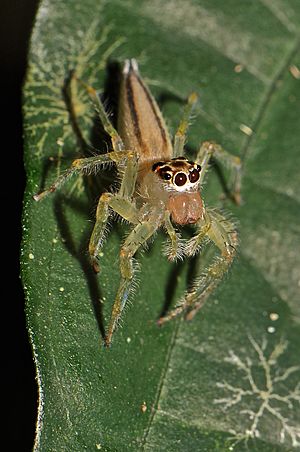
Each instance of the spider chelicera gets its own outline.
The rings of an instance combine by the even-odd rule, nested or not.
[[[61,186],[74,174],[95,172],[108,163],[115,163],[120,177],[119,190],[115,193],[106,192],[101,195],[97,207],[95,224],[89,244],[89,252],[95,272],[99,272],[100,251],[104,241],[107,222],[114,211],[133,226],[120,249],[120,283],[112,309],[111,317],[105,339],[105,344],[109,346],[132,288],[135,274],[133,260],[136,253],[161,226],[165,229],[169,239],[166,253],[169,260],[181,259],[195,255],[207,239],[213,242],[220,252],[207,268],[194,282],[174,308],[157,321],[160,325],[185,311],[187,319],[191,319],[201,307],[227,271],[235,256],[238,240],[234,224],[221,213],[206,206],[201,196],[201,189],[211,155],[233,168],[234,181],[231,194],[236,203],[240,202],[241,163],[239,158],[231,155],[214,142],[204,142],[201,146],[194,163],[184,156],[184,147],[190,114],[197,99],[196,93],[190,95],[172,145],[164,120],[157,104],[139,74],[137,62],[133,59],[125,61],[121,79],[117,130],[113,127],[95,90],[82,82],[94,102],[104,128],[111,138],[112,148],[111,152],[73,161],[72,166],[63,173],[48,189],[34,196],[37,201]],[[192,224],[195,230],[195,236],[185,241],[174,227]]]

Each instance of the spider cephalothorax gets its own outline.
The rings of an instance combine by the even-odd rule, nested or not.
[[[212,261],[205,272],[200,273],[178,304],[168,313],[157,321],[160,325],[181,313],[186,311],[186,317],[191,319],[200,308],[226,272],[234,258],[237,244],[237,235],[234,225],[221,213],[204,205],[200,192],[211,154],[230,165],[235,173],[232,196],[237,202],[240,198],[240,159],[232,156],[215,143],[206,142],[201,145],[194,162],[181,155],[185,152],[184,145],[191,111],[197,100],[196,93],[190,95],[180,123],[172,143],[162,115],[156,102],[139,74],[138,66],[135,60],[127,60],[124,65],[120,87],[118,123],[117,131],[112,125],[95,90],[82,82],[95,104],[104,128],[111,138],[112,152],[75,160],[70,168],[66,171],[45,191],[34,196],[37,201],[54,191],[74,174],[82,172],[94,172],[108,163],[113,163],[117,166],[121,182],[118,192],[102,193],[99,199],[94,229],[89,244],[89,251],[93,267],[96,272],[100,272],[101,249],[103,245],[110,216],[115,212],[132,225],[132,229],[122,244],[119,257],[120,263],[120,282],[113,306],[105,341],[108,346],[116,329],[134,283],[135,275],[133,260],[136,253],[161,227],[165,230],[169,239],[166,253],[169,260],[193,256],[201,250],[201,245],[209,240],[213,242],[220,251],[220,257]],[[175,227],[190,224],[195,228],[193,237],[185,241]]]

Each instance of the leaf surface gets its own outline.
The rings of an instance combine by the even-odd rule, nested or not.
[[[299,377],[299,283],[300,279],[299,236],[299,162],[300,72],[299,38],[300,4],[294,0],[244,2],[211,0],[191,1],[73,1],[43,0],[40,6],[31,42],[30,66],[24,92],[27,185],[24,210],[23,279],[27,300],[26,308],[29,332],[36,364],[40,396],[35,450],[109,451],[156,450],[188,451],[235,450],[281,451],[300,446]],[[36,204],[31,196],[51,181],[78,156],[78,146],[72,129],[63,91],[64,82],[71,69],[102,92],[107,81],[107,59],[122,61],[133,57],[138,60],[141,72],[158,99],[168,99],[160,105],[172,132],[180,119],[181,104],[171,98],[184,99],[192,91],[199,91],[201,102],[189,133],[189,148],[195,152],[201,140],[212,139],[243,158],[244,166],[242,207],[226,206],[238,220],[241,240],[238,258],[228,275],[200,313],[189,323],[179,319],[158,329],[155,322],[166,303],[175,301],[186,286],[188,266],[177,267],[168,263],[162,254],[164,234],[159,234],[147,253],[139,254],[139,285],[109,351],[101,346],[101,330],[108,322],[112,301],[118,285],[118,251],[127,226],[114,225],[104,248],[101,276],[97,278],[91,271],[87,255],[88,238],[92,227],[97,198],[88,194],[84,179],[72,180],[62,192]],[[79,90],[75,102],[86,139],[91,139],[93,129],[93,111]],[[216,173],[211,171],[203,195],[207,205],[219,205],[221,187]]]

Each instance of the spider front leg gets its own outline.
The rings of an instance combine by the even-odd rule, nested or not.
[[[136,153],[131,153],[126,161],[126,165],[124,169],[119,171],[124,173],[123,174],[121,185],[118,194],[104,193],[100,197],[97,208],[95,225],[91,237],[89,245],[89,253],[91,258],[91,262],[95,272],[98,273],[100,269],[98,261],[99,261],[100,250],[103,244],[108,221],[110,214],[110,209],[120,215],[124,219],[136,225],[138,221],[138,210],[132,201],[132,196],[134,192],[138,168],[138,158]],[[125,151],[119,151],[120,154]]]
[[[202,240],[205,235],[218,247],[221,253],[212,263],[202,275],[196,279],[192,287],[184,296],[180,303],[165,316],[158,320],[158,324],[161,325],[185,311],[187,312],[186,319],[191,320],[199,309],[203,306],[206,300],[222,279],[230,266],[235,256],[238,242],[236,232],[233,224],[221,214],[209,209],[206,213],[205,221],[198,233],[199,237],[196,236],[196,242]],[[206,223],[207,230],[204,236],[203,234],[205,228]],[[192,245],[191,250],[195,247]],[[194,243],[193,240],[189,243]]]
[[[120,251],[120,267],[121,279],[113,307],[109,326],[105,341],[106,346],[110,346],[113,334],[116,328],[131,291],[132,291],[134,280],[134,266],[133,257],[140,247],[150,238],[160,225],[160,219],[159,217],[155,220],[154,218],[136,225],[125,241]]]
[[[186,248],[186,255],[188,256],[192,256],[196,255],[200,248],[208,237],[208,232],[211,227],[211,219],[209,215],[208,216],[204,207],[203,214],[203,219],[200,220],[197,224],[197,232],[195,236],[188,241]]]
[[[135,155],[134,151],[128,151],[124,151],[112,152],[105,154],[98,155],[94,157],[85,158],[77,159],[73,161],[71,167],[62,173],[53,183],[50,187],[43,191],[33,196],[36,201],[39,201],[49,194],[54,192],[68,181],[73,175],[82,173],[89,174],[93,172],[97,172],[100,168],[107,164],[111,164],[114,163],[119,164],[123,162],[132,155]]]
[[[213,156],[218,160],[228,167],[232,170],[232,181],[230,189],[230,197],[236,204],[241,205],[241,172],[242,166],[240,158],[231,154],[225,150],[219,145],[213,142],[207,141],[201,144],[201,146],[197,156],[196,161],[200,164],[201,168],[199,184],[202,185],[208,166],[210,158]]]
[[[180,236],[176,231],[172,224],[170,216],[170,212],[166,211],[165,215],[164,224],[165,228],[170,240],[166,245],[165,248],[165,253],[168,258],[170,261],[174,261],[178,259],[183,259],[184,252],[183,247],[183,242],[181,238],[180,240]]]
[[[186,139],[186,135],[189,125],[190,118],[195,105],[198,100],[198,95],[194,92],[189,95],[187,103],[184,108],[182,118],[179,124],[174,138],[173,155],[174,159],[176,157],[182,156],[184,152],[184,147]]]
[[[96,172],[100,166],[109,163],[115,163],[118,165],[124,164],[124,160],[134,161],[136,160],[136,156],[135,152],[124,149],[124,145],[122,140],[118,133],[111,123],[99,98],[95,89],[77,78],[75,72],[72,71],[68,85],[69,91],[71,114],[76,125],[76,129],[82,143],[83,137],[81,131],[77,123],[76,108],[74,104],[71,87],[74,82],[79,82],[84,88],[90,96],[95,106],[97,112],[105,130],[109,135],[111,139],[113,150],[112,152],[87,158],[82,158],[74,160],[70,168],[61,175],[56,180],[49,188],[38,194],[34,195],[34,199],[38,201],[42,199],[48,194],[53,192],[66,182],[74,174],[82,172],[88,173],[91,172]],[[132,165],[129,165],[132,169]]]
[[[128,200],[123,198],[118,195],[114,195],[110,193],[104,193],[100,197],[96,213],[96,220],[89,244],[89,252],[93,268],[96,273],[100,272],[99,261],[99,256],[104,240],[110,213],[109,209],[111,209],[118,214],[124,219],[129,222],[135,224],[138,222],[138,210],[133,203]]]

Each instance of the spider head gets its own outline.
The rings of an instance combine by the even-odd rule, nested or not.
[[[168,190],[174,190],[180,192],[191,191],[195,191],[199,183],[199,179],[201,168],[197,163],[188,160],[184,157],[178,157],[169,161],[161,162],[161,161],[154,163],[152,167],[152,171],[156,173],[160,179],[164,184]]]

